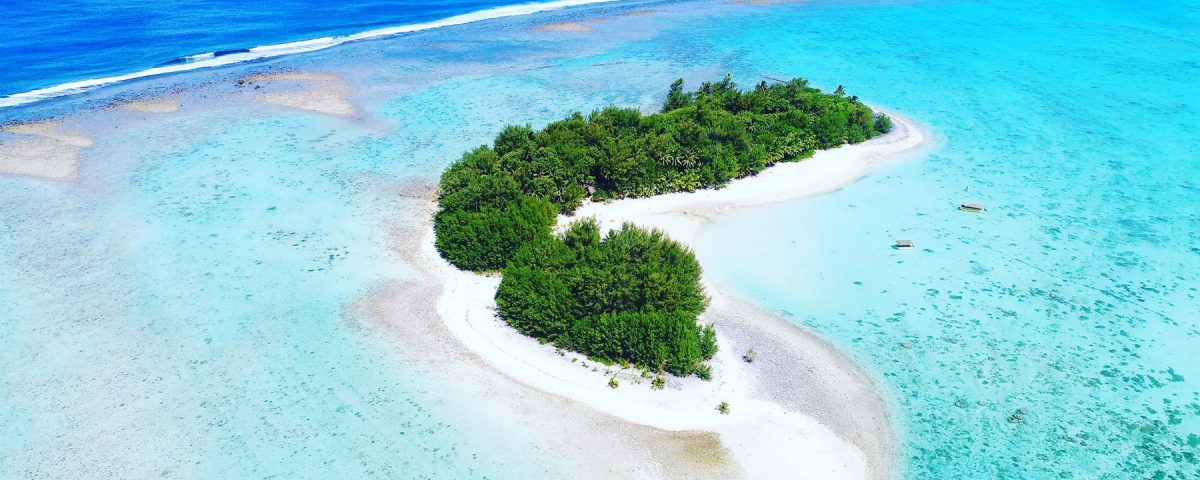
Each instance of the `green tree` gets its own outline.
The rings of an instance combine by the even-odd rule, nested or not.
[[[662,112],[669,112],[684,107],[691,103],[691,95],[683,91],[684,80],[681,78],[673,82],[670,87],[667,97],[662,108]]]
[[[874,129],[880,133],[886,133],[890,132],[893,127],[893,123],[891,118],[885,114],[880,113],[876,116],[874,120]]]

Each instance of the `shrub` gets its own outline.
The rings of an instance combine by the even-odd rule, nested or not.
[[[496,299],[499,315],[509,324],[525,335],[550,341],[554,341],[567,330],[570,320],[576,309],[570,290],[559,277],[548,271],[526,266],[511,266],[504,271],[503,279],[496,293]]]
[[[710,324],[702,329],[700,341],[700,349],[701,355],[705,360],[710,359],[714,356],[718,349],[716,341],[715,330]]]
[[[701,272],[698,263],[689,250],[658,232],[625,225],[600,239],[598,224],[587,218],[573,224],[558,236],[524,246],[508,264],[496,296],[500,317],[526,335],[550,339],[558,346],[579,352],[600,361],[635,365],[646,370],[662,370],[683,376],[695,372],[698,365],[715,351],[715,334],[710,327],[700,328],[695,319],[708,303],[700,283]]]
[[[875,117],[874,122],[874,129],[880,133],[887,133],[891,131],[893,127],[893,123],[891,119],[888,115],[880,113]]]
[[[552,205],[545,201],[531,197],[521,197],[515,202],[505,206],[502,210],[489,206],[480,211],[442,210],[435,216],[436,247],[445,258],[458,267],[475,271],[497,270],[503,267],[521,246],[549,237],[556,215]]]

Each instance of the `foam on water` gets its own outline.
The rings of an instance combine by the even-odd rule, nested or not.
[[[452,26],[492,19],[531,14],[582,5],[608,2],[613,0],[556,0],[548,2],[501,6],[453,16],[439,20],[370,30],[357,33],[241,49],[204,53],[186,56],[159,66],[135,72],[119,75],[75,81],[0,97],[0,109],[83,92],[98,87],[138,79],[205,68],[209,68],[325,49],[346,43]]]

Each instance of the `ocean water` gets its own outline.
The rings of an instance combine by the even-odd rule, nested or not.
[[[133,78],[319,49],[357,38],[396,34],[446,23],[458,23],[466,19],[518,14],[551,8],[556,4],[591,3],[591,0],[571,0],[555,2],[507,2],[492,0],[372,0],[348,2],[324,2],[308,0],[288,0],[268,2],[225,0],[117,1],[73,0],[61,2],[0,2],[0,15],[6,20],[0,24],[0,64],[7,66],[0,70],[0,107],[15,105],[75,92],[128,76]]]
[[[427,182],[465,150],[487,141],[506,123],[543,124],[573,111],[615,104],[654,109],[675,77],[694,83],[731,73],[745,85],[765,76],[804,76],[906,114],[931,128],[941,145],[930,154],[882,167],[864,180],[828,195],[733,213],[702,230],[698,252],[719,284],[829,338],[875,374],[894,408],[906,478],[1200,478],[1200,326],[1200,135],[1199,6],[1194,2],[1154,5],[1113,2],[815,2],[773,5],[708,2],[597,5],[429,30],[256,62],[155,78],[6,110],[19,118],[64,111],[138,89],[177,88],[269,67],[320,69],[350,78],[364,119],[345,120],[231,101],[187,102],[180,113],[156,117],[106,111],[78,119],[97,144],[86,151],[75,183],[0,176],[0,431],[0,477],[213,477],[560,478],[581,473],[571,458],[549,458],[536,447],[556,440],[524,426],[528,419],[465,396],[423,364],[348,321],[344,310],[376,284],[413,276],[387,233],[389,221],[421,214],[419,205],[392,194],[389,185]],[[338,32],[289,26],[251,44],[310,38]],[[579,21],[589,32],[547,32],[529,27],[555,21]],[[974,216],[954,209],[962,200],[985,203],[990,212]],[[887,248],[895,238],[914,239],[918,249],[902,253]],[[220,47],[170,51],[170,58]]]

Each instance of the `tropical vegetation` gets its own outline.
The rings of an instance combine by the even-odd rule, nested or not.
[[[729,78],[703,84],[694,92],[684,92],[682,79],[672,83],[660,113],[646,114],[631,108],[607,107],[585,116],[578,112],[538,130],[528,126],[507,126],[492,143],[468,152],[441,175],[438,211],[435,215],[436,247],[442,256],[459,268],[475,271],[502,271],[502,281],[496,296],[499,315],[520,332],[606,362],[627,362],[662,373],[709,375],[705,361],[716,351],[715,332],[696,323],[707,302],[700,283],[700,268],[691,251],[657,231],[627,225],[603,235],[595,221],[578,221],[557,235],[552,232],[558,215],[572,213],[586,200],[596,201],[720,187],[734,179],[753,175],[778,162],[801,160],[818,150],[866,140],[892,129],[891,121],[838,89],[832,94],[810,87],[805,79],[767,84],[743,92]]]
[[[574,223],[561,235],[536,240],[520,248],[504,269],[496,297],[499,315],[520,332],[605,362],[627,361],[632,364],[680,375],[700,372],[701,361],[711,358],[716,350],[715,332],[709,327],[699,327],[696,320],[708,304],[700,282],[701,269],[691,251],[656,230],[647,230],[627,224],[602,236],[595,220],[586,219]]]

